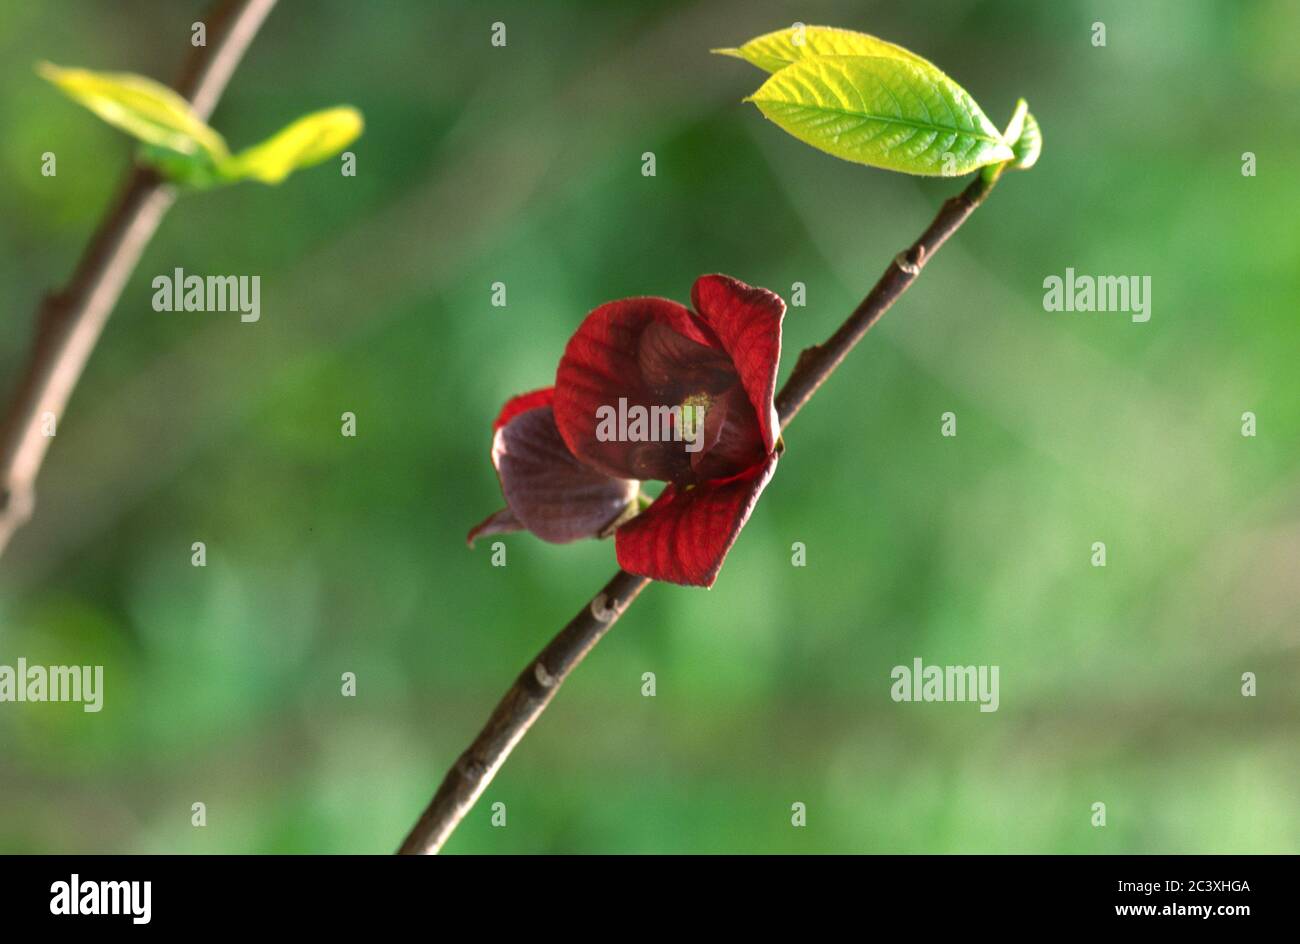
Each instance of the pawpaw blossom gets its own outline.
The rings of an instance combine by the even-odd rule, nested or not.
[[[785,304],[778,295],[720,274],[697,278],[691,293],[693,310],[671,300],[648,296],[602,304],[587,316],[569,342],[558,366],[555,385],[511,398],[494,421],[491,456],[507,506],[471,529],[468,539],[525,529],[554,544],[614,533],[618,564],[629,573],[678,584],[710,587],[777,464],[779,422],[773,401]],[[602,427],[617,403],[621,412],[640,409],[647,415],[703,418],[700,427],[673,437],[611,436]],[[649,507],[638,513],[642,480],[668,483]],[[692,448],[683,448],[687,432]]]

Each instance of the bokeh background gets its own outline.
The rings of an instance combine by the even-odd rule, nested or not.
[[[741,102],[763,79],[750,65],[706,53],[799,20],[871,31],[929,56],[966,87],[1000,126],[1023,94],[1041,122],[1047,146],[1036,170],[1010,176],[790,427],[784,461],[711,592],[653,585],[570,681],[446,848],[450,852],[1294,852],[1300,849],[1300,562],[1299,227],[1299,4],[1291,2],[597,2],[281,2],[251,49],[212,121],[239,147],[313,108],[351,102],[367,117],[354,179],[327,164],[272,188],[250,185],[183,198],[147,250],[71,403],[40,480],[37,515],[0,561],[0,662],[104,664],[105,708],[0,703],[0,850],[8,852],[391,852],[516,673],[613,571],[610,542],[558,547],[510,535],[507,568],[464,546],[465,529],[501,503],[488,458],[490,420],[508,395],[549,383],[566,338],[595,304],[635,294],[686,298],[695,275],[718,270],[782,293],[804,281],[808,304],[788,314],[783,377],[799,349],[825,338],[958,185],[847,165],[796,142]],[[65,279],[130,161],[129,142],[35,77],[35,60],[175,77],[202,2],[9,2],[0,18],[0,270],[7,310],[0,333],[0,380],[15,381],[41,293]],[[235,314],[153,312],[149,280],[174,269],[262,276],[262,322],[243,326]],[[1000,665],[1001,708],[891,702],[890,669],[920,656],[928,663]],[[1065,272],[1152,276],[1152,318],[1044,312],[1042,280]],[[942,412],[958,414],[958,437],[939,437]],[[340,437],[341,412],[357,413],[358,437]],[[1107,542],[1108,567],[1090,566],[1092,541]],[[191,542],[207,542],[208,567],[191,567]],[[507,804],[508,827],[491,827],[489,804]],[[57,178],[38,173],[45,150],[58,154]],[[507,23],[507,48],[489,46],[495,20]],[[357,697],[340,696],[341,673],[357,673]],[[507,308],[489,305],[494,281],[507,283]],[[207,828],[189,825],[193,802],[207,804]],[[1258,414],[1258,437],[1240,435],[1245,410]],[[793,802],[808,804],[807,827],[790,826]],[[1240,695],[1245,671],[1258,673],[1258,697]],[[1242,152],[1257,153],[1258,176],[1241,176]],[[807,567],[790,566],[794,541],[807,544]],[[1096,801],[1107,803],[1108,826],[1089,825]],[[657,673],[657,697],[640,695],[645,671]],[[656,152],[657,177],[641,176],[644,151]]]

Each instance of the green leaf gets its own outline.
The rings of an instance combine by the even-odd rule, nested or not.
[[[949,176],[962,175],[985,165],[1010,160],[1015,156],[998,131],[967,92],[932,65],[893,57],[819,56],[802,59],[772,75],[750,98],[765,116],[799,140],[843,159],[916,175]]]
[[[1002,134],[1003,140],[1014,149],[1014,145],[1023,132],[1026,117],[1028,113],[1028,106],[1025,99],[1019,98],[1017,102],[1011,119]]]
[[[1041,133],[1037,121],[1028,110],[1027,102],[1022,98],[1017,101],[1016,107],[1006,129],[1003,133],[1003,139],[1013,150],[1015,157],[1009,166],[1013,169],[1028,169],[1035,164],[1040,154],[1042,145]]]
[[[928,61],[904,48],[868,34],[830,27],[802,26],[777,31],[757,37],[736,48],[715,49],[710,52],[743,59],[768,72],[776,72],[795,62],[814,56],[829,55],[886,57],[904,59],[934,68]]]
[[[1030,169],[1037,161],[1042,151],[1042,139],[1040,127],[1031,112],[1026,111],[1022,130],[1012,145],[1012,149],[1015,155],[1015,159],[1011,166],[1016,169]]]
[[[218,171],[227,180],[255,179],[270,184],[278,184],[295,170],[319,163],[337,154],[361,134],[364,124],[361,112],[349,106],[341,106],[313,113],[298,119],[267,140],[218,163]]]
[[[172,89],[144,76],[128,73],[108,73],[61,67],[41,62],[37,72],[72,99],[90,110],[106,122],[145,142],[184,155],[205,152],[214,162],[224,159],[228,153],[225,143],[220,135],[193,114],[187,101]]]

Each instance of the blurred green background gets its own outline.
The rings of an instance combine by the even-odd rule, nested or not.
[[[0,560],[0,662],[104,664],[105,708],[0,703],[0,851],[391,852],[516,673],[613,571],[611,542],[556,547],[513,534],[505,569],[463,543],[467,527],[501,504],[488,456],[490,421],[508,395],[550,383],[563,344],[588,310],[609,299],[651,293],[685,300],[697,274],[719,270],[783,294],[806,282],[807,306],[788,313],[783,377],[801,348],[825,338],[959,185],[845,164],[792,140],[739,100],[762,83],[757,69],[706,52],[802,20],[870,31],[927,55],[965,86],[1000,126],[1023,94],[1043,126],[1045,153],[1033,172],[1010,175],[788,430],[786,457],[711,592],[653,585],[574,676],[447,846],[447,852],[1300,852],[1300,579],[1300,329],[1297,2],[587,2],[280,2],[232,82],[212,122],[238,148],[314,108],[354,103],[368,119],[354,179],[326,164],[274,188],[250,185],[183,198],[147,250],[69,407],[39,484],[37,515]],[[0,337],[0,380],[15,381],[41,293],[65,280],[129,162],[128,141],[35,77],[35,60],[175,77],[203,2],[4,2],[0,23],[0,271],[9,310]],[[190,273],[262,276],[262,321],[244,326],[235,314],[153,312],[149,280],[178,266]],[[1001,708],[891,702],[890,669],[920,656],[928,663],[1000,665]],[[1152,276],[1152,318],[1044,312],[1042,280],[1065,272]],[[958,437],[939,437],[942,412],[958,414]],[[340,437],[341,412],[357,413],[358,437]],[[1107,542],[1108,567],[1090,566],[1091,542]],[[1245,410],[1258,413],[1259,436],[1239,434]],[[1258,697],[1239,694],[1244,671],[1258,673]],[[38,173],[44,151],[58,154],[57,178]],[[357,697],[340,696],[341,673],[357,673]],[[507,804],[508,827],[492,828],[489,806]],[[1257,153],[1258,177],[1241,176],[1242,152]],[[507,283],[508,307],[490,306],[494,281]],[[488,44],[496,20],[507,23],[507,48]],[[807,827],[790,826],[793,802],[808,804]],[[191,567],[191,542],[202,540],[209,566]],[[807,544],[807,567],[791,567],[792,542]],[[207,804],[207,828],[189,825],[195,801]],[[1089,825],[1096,801],[1107,803],[1108,826]],[[657,177],[641,176],[643,152],[656,152]],[[640,695],[646,671],[657,673],[657,697]]]

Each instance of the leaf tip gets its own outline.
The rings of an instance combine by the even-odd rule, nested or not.
[[[364,131],[365,127],[365,121],[364,116],[360,109],[350,105],[343,105],[337,107],[340,116],[352,122],[355,133],[358,135]]]
[[[67,78],[72,71],[45,60],[40,60],[35,65],[35,71],[38,76],[61,89],[65,88]]]

